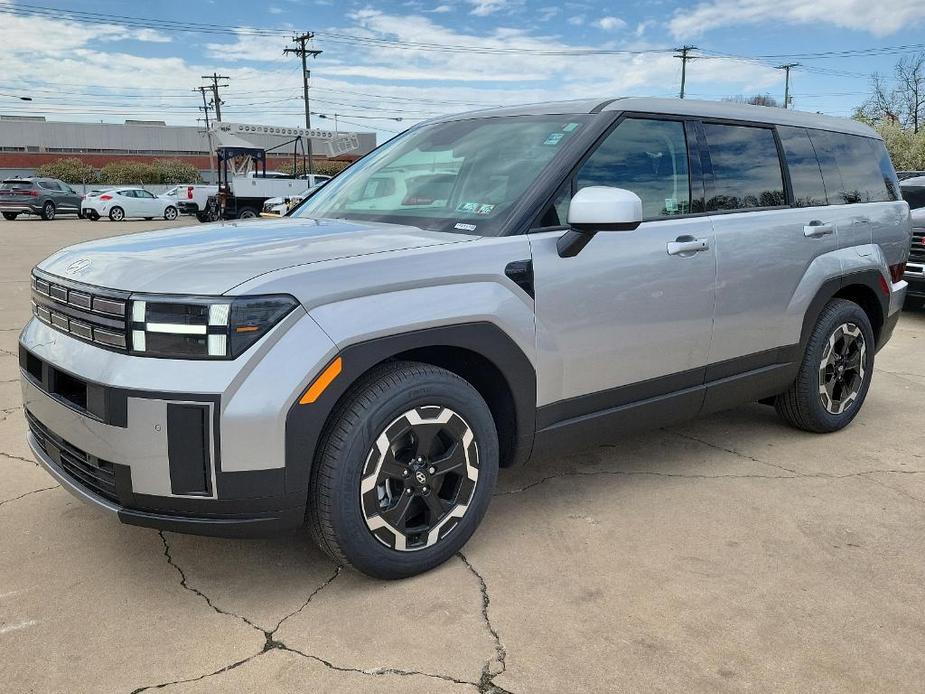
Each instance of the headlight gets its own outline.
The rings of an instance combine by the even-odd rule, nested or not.
[[[131,353],[142,356],[193,359],[234,359],[245,351],[299,304],[293,297],[286,295],[271,295],[234,298],[195,298],[133,297],[131,303]]]

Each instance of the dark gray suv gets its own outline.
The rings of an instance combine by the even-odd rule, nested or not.
[[[54,178],[17,178],[4,180],[0,186],[0,211],[6,220],[13,221],[21,214],[32,214],[41,216],[46,221],[54,219],[57,214],[74,214],[79,216],[82,196],[65,183]]]

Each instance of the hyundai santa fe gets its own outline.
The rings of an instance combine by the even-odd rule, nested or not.
[[[809,432],[836,432],[856,418],[870,386],[876,352],[890,339],[905,296],[904,268],[911,242],[910,212],[881,138],[860,123],[784,110],[685,100],[627,98],[542,104],[450,116],[417,125],[373,151],[313,195],[287,218],[168,230],[92,241],[59,251],[35,267],[32,278],[33,317],[20,335],[22,386],[30,445],[40,463],[73,494],[128,523],[174,531],[249,537],[306,527],[328,555],[374,577],[397,578],[430,569],[452,556],[473,534],[488,506],[500,468],[600,442],[617,442],[633,428],[663,426],[751,401],[772,404],[785,422]]]

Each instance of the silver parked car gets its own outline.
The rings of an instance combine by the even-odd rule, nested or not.
[[[782,110],[709,102],[629,98],[544,104],[450,116],[416,126],[366,156],[311,197],[288,218],[155,232],[95,241],[60,251],[34,268],[34,316],[20,336],[23,395],[31,445],[39,462],[71,492],[132,524],[197,533],[258,536],[306,525],[329,555],[375,577],[396,578],[430,569],[453,555],[474,534],[492,495],[499,468],[523,463],[533,456],[618,441],[630,429],[665,425],[758,399],[774,406],[786,422],[813,433],[839,431],[858,414],[870,386],[876,352],[891,338],[907,288],[902,276],[910,245],[910,215],[883,143],[873,131],[856,122]]]

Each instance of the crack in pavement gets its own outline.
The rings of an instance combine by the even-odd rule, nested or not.
[[[492,623],[489,614],[489,609],[491,601],[486,582],[483,577],[474,567],[465,555],[460,550],[457,555],[471,573],[475,576],[479,583],[482,602],[481,614],[486,627],[495,642],[495,658],[486,662],[483,667],[478,686],[479,692],[484,692],[490,694],[505,694],[506,690],[494,684],[493,680],[506,671],[506,662],[507,652],[498,632]],[[501,668],[496,672],[492,673],[492,662],[497,663]]]
[[[230,671],[272,650],[280,650],[292,653],[317,662],[332,670],[362,674],[370,676],[392,675],[405,676],[421,676],[479,688],[479,683],[460,680],[447,675],[391,668],[364,669],[337,665],[313,654],[309,654],[288,646],[283,642],[275,638],[275,634],[287,620],[303,611],[318,594],[335,580],[342,570],[343,566],[336,566],[334,573],[312,592],[300,607],[282,618],[273,629],[264,629],[243,616],[220,608],[202,591],[190,585],[182,568],[176,563],[171,554],[169,544],[163,531],[157,531],[164,546],[164,555],[168,564],[176,570],[180,577],[180,586],[204,600],[209,607],[217,613],[238,619],[263,634],[265,641],[263,648],[258,652],[211,672],[196,677],[143,686],[132,690],[131,694],[137,694],[148,690],[159,689],[173,685],[195,682]]]
[[[54,485],[49,487],[33,490],[12,498],[0,501],[0,507],[6,504],[19,500],[28,496],[58,488],[61,486],[59,485]]]
[[[23,462],[30,463],[36,467],[40,467],[38,463],[35,460],[15,455],[0,451],[0,455],[11,460],[21,461]]]
[[[797,475],[801,474],[797,470],[781,465],[762,460],[752,456],[742,453],[738,450],[721,446],[685,433],[667,429],[662,430],[673,435],[705,445],[711,448],[729,453],[736,456],[756,463],[785,471]]]

